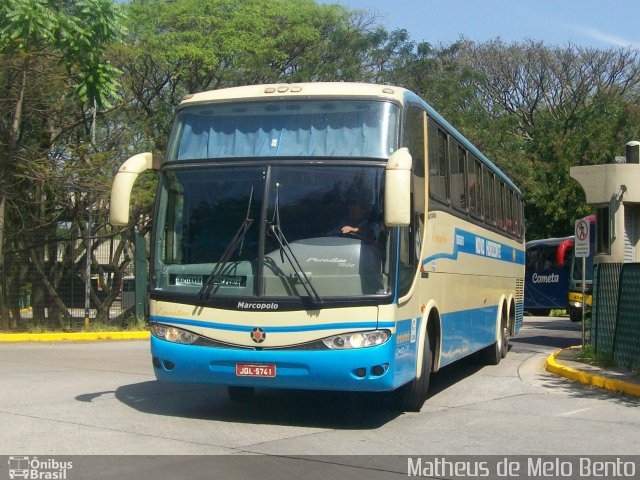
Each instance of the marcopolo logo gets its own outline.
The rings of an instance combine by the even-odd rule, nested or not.
[[[73,468],[73,462],[69,461],[60,461],[53,458],[41,459],[37,457],[19,456],[9,456],[8,462],[9,474],[9,478],[13,480],[18,478],[34,480],[64,480],[68,479],[67,472]]]
[[[239,301],[237,305],[237,309],[248,310],[258,310],[262,311],[267,310],[278,310],[279,304],[275,303],[257,302],[249,302]]]
[[[555,273],[551,273],[546,275],[539,275],[535,272],[532,276],[532,282],[535,284],[542,284],[559,283],[559,275]]]

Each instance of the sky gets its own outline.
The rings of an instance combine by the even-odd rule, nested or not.
[[[435,46],[454,42],[462,36],[467,39],[481,42],[498,37],[508,43],[529,39],[542,41],[549,46],[565,46],[570,43],[577,46],[603,49],[625,47],[640,49],[640,0],[315,0],[319,3],[340,4],[350,8],[368,10],[378,17],[377,22],[389,30],[403,28],[408,31],[412,40],[417,42],[426,41]]]

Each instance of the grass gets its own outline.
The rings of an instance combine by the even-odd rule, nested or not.
[[[578,350],[577,360],[592,365],[598,366],[603,368],[607,368],[616,366],[613,356],[609,354],[600,354],[596,353],[591,343],[588,343]]]
[[[132,317],[122,325],[109,323],[96,322],[90,321],[88,326],[85,327],[82,320],[72,322],[72,324],[60,329],[52,328],[46,325],[33,324],[27,328],[27,333],[51,333],[64,331],[65,332],[104,332],[127,331],[145,331],[149,328],[145,319]]]

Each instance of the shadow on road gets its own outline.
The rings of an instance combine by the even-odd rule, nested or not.
[[[571,338],[566,338],[549,335],[537,335],[535,336],[529,336],[525,338],[520,338],[516,337],[509,340],[513,343],[530,344],[541,346],[557,348],[567,348],[572,346],[581,345],[581,339]]]
[[[595,400],[604,400],[628,407],[632,407],[634,410],[640,407],[640,398],[622,393],[618,392],[614,392],[601,388],[584,384],[579,382],[570,380],[564,377],[545,372],[543,374],[543,381],[539,384],[541,386],[553,389],[554,393],[563,394],[575,398]]]
[[[376,429],[403,414],[394,407],[392,393],[369,393],[266,389],[256,389],[254,397],[242,402],[234,402],[229,399],[226,387],[201,384],[176,384],[151,381],[123,386],[116,390],[115,397],[121,402],[141,412],[157,415],[246,423],[289,425],[337,429]],[[429,399],[475,373],[484,366],[477,355],[472,355],[432,374],[429,390]],[[76,398],[84,402],[100,394],[85,394]]]
[[[433,397],[466,378],[475,374],[485,366],[477,353],[442,368],[431,376],[429,390],[429,398]]]
[[[397,417],[400,413],[392,409],[387,395],[339,392],[282,390],[269,389],[257,390],[251,399],[241,402],[232,402],[228,397],[225,387],[206,385],[184,385],[151,381],[122,386],[116,390],[115,396],[120,402],[141,412],[156,415],[242,423],[301,426],[336,429],[376,429]]]
[[[518,335],[510,339],[513,344],[520,346],[529,345],[555,348],[553,349],[566,348],[581,344],[582,323],[572,323],[568,318],[560,317],[526,317],[523,326]]]

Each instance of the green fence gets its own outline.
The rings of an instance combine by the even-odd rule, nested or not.
[[[628,263],[623,266],[620,276],[617,317],[613,343],[613,356],[616,364],[630,368],[640,367],[640,263]]]
[[[596,264],[594,271],[594,289],[591,333],[592,343],[597,354],[611,356],[617,365],[632,368],[640,368],[640,263],[628,263],[626,264]]]
[[[130,230],[114,232],[111,228],[105,227],[94,230],[88,236],[78,229],[60,227],[48,236],[32,235],[28,240],[14,239],[5,245],[0,273],[0,330],[22,331],[35,328],[78,329],[88,322],[124,324],[131,317],[137,317],[144,307],[146,288],[146,260],[144,239]],[[142,260],[135,267],[136,247],[140,250]],[[136,273],[140,274],[144,286],[137,288]]]

